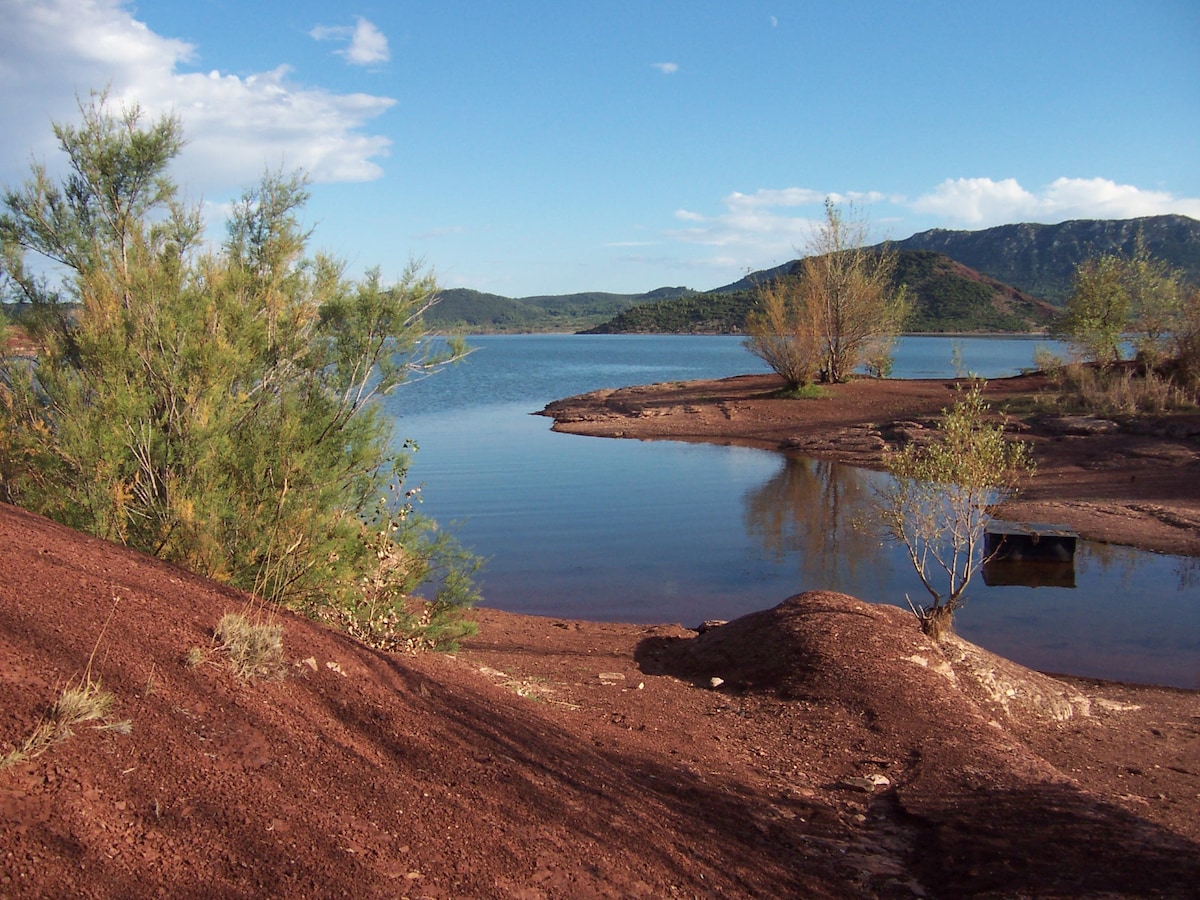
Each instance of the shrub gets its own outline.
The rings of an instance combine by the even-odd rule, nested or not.
[[[1063,365],[1052,374],[1059,392],[1058,403],[1063,407],[1102,416],[1133,415],[1140,413],[1160,413],[1174,410],[1191,408],[1195,402],[1195,391],[1189,390],[1174,377],[1128,363],[1105,367],[1075,362]]]
[[[984,382],[973,380],[943,417],[936,435],[927,443],[911,443],[887,459],[887,467],[893,477],[891,485],[877,492],[877,506],[887,537],[903,546],[921,582],[933,600],[927,605],[917,605],[908,599],[926,634],[935,640],[952,628],[952,616],[963,603],[968,585],[985,560],[984,539],[991,508],[1016,491],[1019,480],[1034,471],[1028,448],[1024,443],[1005,441],[1002,424],[988,422],[989,405],[983,400]]]
[[[0,222],[4,288],[30,307],[29,326],[40,351],[35,363],[8,355],[0,359],[0,489],[6,499],[85,531],[152,553],[275,601],[312,613],[332,603],[351,610],[360,602],[361,577],[375,564],[361,536],[389,482],[404,479],[408,449],[397,452],[377,401],[414,371],[428,372],[466,352],[456,341],[446,355],[431,358],[421,342],[421,315],[436,299],[436,282],[414,263],[389,287],[376,269],[356,280],[345,277],[343,264],[320,252],[311,255],[300,219],[307,196],[302,175],[268,174],[234,206],[222,246],[205,248],[200,213],[181,204],[166,168],[183,143],[179,122],[167,116],[147,126],[136,108],[112,115],[102,95],[82,109],[81,127],[54,126],[72,173],[60,187],[38,166],[21,190],[7,192]],[[409,529],[398,535],[407,554],[431,564],[470,558],[427,529]],[[26,267],[30,254],[66,274],[53,286]],[[459,607],[474,602],[474,591],[466,586],[454,595]]]
[[[768,282],[761,288],[759,307],[746,318],[747,348],[762,359],[793,388],[814,382],[837,383],[849,380],[856,368],[863,364],[877,378],[891,372],[891,349],[911,306],[905,287],[893,288],[892,281],[898,255],[892,248],[866,248],[867,222],[851,208],[849,216],[827,198],[825,222],[814,232],[809,255],[801,261],[799,273]]]

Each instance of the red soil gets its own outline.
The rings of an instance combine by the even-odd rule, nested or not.
[[[587,623],[479,610],[480,634],[455,655],[393,656],[281,611],[288,672],[278,681],[237,682],[212,648],[212,629],[223,613],[253,606],[249,598],[178,569],[0,504],[0,753],[21,745],[62,689],[88,673],[116,698],[112,719],[129,720],[130,733],[84,727],[43,755],[0,771],[0,897],[737,897],[1193,896],[1200,881],[1200,696],[1196,692],[1045,678],[955,640],[933,647],[905,612],[829,593],[809,593],[699,635],[685,627]],[[831,401],[800,404],[805,424],[786,424],[785,406],[761,397],[764,382],[738,380],[655,403],[652,393],[616,395],[641,406],[637,419],[604,418],[613,433],[645,419],[670,436],[759,443],[828,441],[830,453],[872,444],[863,424],[929,416],[951,398],[943,384],[872,392],[850,384]],[[1141,522],[1131,503],[1172,511],[1162,523],[1194,515],[1194,457],[1126,455],[1136,466],[1136,497],[1106,469],[1058,462],[1053,437],[1037,437],[1043,470],[1095,493],[1049,490],[1045,503],[1091,503]],[[1152,491],[1161,467],[1173,474],[1176,492]],[[196,647],[207,648],[202,666],[184,664]],[[673,405],[692,426],[656,412]]]

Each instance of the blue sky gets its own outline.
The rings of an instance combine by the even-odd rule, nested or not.
[[[1195,0],[979,2],[675,2],[457,2],[255,2],[251,0],[0,0],[0,185],[23,182],[31,158],[57,165],[50,123],[75,121],[77,96],[108,85],[114,98],[180,116],[189,142],[174,172],[217,227],[230,199],[269,169],[305,168],[314,183],[307,214],[316,245],[347,260],[352,274],[377,264],[386,278],[397,277],[410,257],[423,258],[446,287],[469,287],[515,297],[593,290],[634,293],[670,284],[709,289],[802,254],[827,196],[858,203],[879,238],[901,238],[932,227],[977,229],[1011,222],[1130,217],[1175,212],[1200,218],[1200,8]]]

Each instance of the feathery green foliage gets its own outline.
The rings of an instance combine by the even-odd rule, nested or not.
[[[166,167],[184,144],[175,118],[145,124],[136,108],[112,115],[103,95],[93,96],[78,127],[54,126],[72,170],[60,186],[38,165],[22,189],[7,192],[0,222],[4,286],[13,298],[32,305],[27,324],[40,350],[36,361],[0,358],[0,496],[79,529],[155,554],[283,604],[313,612],[354,605],[377,562],[371,548],[371,528],[396,511],[378,502],[403,481],[408,457],[392,449],[390,425],[375,401],[415,371],[427,372],[465,353],[460,343],[438,358],[421,349],[421,315],[437,297],[434,279],[412,264],[396,285],[385,286],[377,270],[356,281],[345,276],[342,263],[320,253],[310,255],[301,216],[308,192],[300,175],[268,174],[234,206],[223,245],[205,250],[199,212],[180,203]],[[389,533],[433,573],[441,561],[462,558],[452,540],[405,508],[404,527]],[[457,611],[475,599],[469,583],[449,577],[437,598]],[[29,256],[51,263],[62,279],[54,285],[26,265]]]

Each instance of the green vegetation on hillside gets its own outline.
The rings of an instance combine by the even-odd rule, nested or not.
[[[1048,328],[1056,315],[1053,308],[963,266],[941,254],[924,251],[901,251],[897,255],[892,287],[906,286],[913,310],[904,329],[913,332],[949,332],[1024,333]],[[759,292],[744,281],[738,283],[739,290],[711,292],[631,307],[605,324],[589,329],[587,333],[657,333],[736,334],[745,332],[747,316],[755,309]],[[798,263],[771,271],[778,276],[786,276],[798,269]]]
[[[900,250],[924,250],[940,253],[990,277],[1059,307],[1072,292],[1075,268],[1087,259],[1107,254],[1130,257],[1140,241],[1151,256],[1178,272],[1187,283],[1200,285],[1200,221],[1182,215],[1166,215],[1124,220],[1077,220],[1049,225],[1025,223],[1005,225],[974,231],[933,229],[894,243]]]
[[[594,334],[643,333],[738,334],[744,331],[746,319],[757,301],[756,291],[746,290],[732,293],[705,293],[677,299],[637,305],[623,312],[610,321],[590,329],[585,333]]]
[[[927,251],[899,252],[895,275],[896,282],[908,285],[914,301],[912,314],[905,329],[914,332],[1027,332],[1047,327],[1053,320],[1054,313],[1052,309],[1006,286],[985,278],[943,255]]]
[[[184,143],[178,121],[169,116],[147,126],[136,107],[114,116],[101,95],[82,108],[82,126],[54,126],[70,172],[60,185],[38,164],[24,186],[6,192],[0,217],[0,286],[8,299],[25,303],[22,319],[37,353],[0,352],[0,498],[79,529],[158,556],[273,601],[329,618],[378,644],[450,642],[467,628],[460,611],[475,600],[475,560],[415,511],[402,486],[408,459],[393,446],[390,422],[376,401],[414,371],[427,372],[465,351],[458,342],[440,359],[425,355],[420,317],[437,293],[433,279],[413,266],[396,285],[385,286],[376,270],[358,281],[344,277],[342,262],[308,250],[309,234],[299,225],[307,194],[302,176],[268,175],[233,207],[223,244],[209,249],[199,209],[183,205],[167,170]],[[50,263],[63,275],[52,283],[37,271]],[[415,594],[420,585],[434,592],[428,600]]]
[[[425,318],[426,327],[436,331],[462,333],[496,333],[574,332],[584,330],[608,320],[635,305],[658,300],[686,297],[695,293],[686,287],[665,287],[643,294],[629,295],[595,292],[556,296],[536,296],[514,299],[461,288],[442,291],[437,304],[427,311]]]

